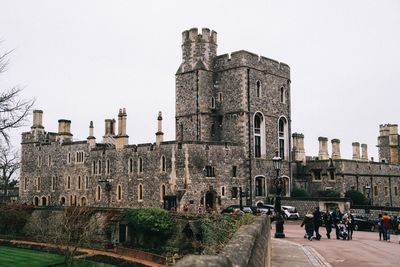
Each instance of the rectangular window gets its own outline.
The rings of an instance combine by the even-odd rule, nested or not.
[[[27,189],[28,179],[26,176],[24,179],[24,191],[28,190]]]
[[[89,179],[87,175],[85,178],[85,189],[88,189],[89,187]]]
[[[77,151],[76,154],[76,163],[80,164],[84,163],[84,152],[82,151]]]
[[[396,185],[394,188],[394,195],[397,196],[398,196],[398,188]]]
[[[232,193],[232,198],[237,198],[238,196],[238,187],[232,187],[231,195]]]
[[[71,180],[69,175],[67,178],[67,189],[70,189],[71,187]]]
[[[51,190],[54,191],[56,190],[56,177],[54,176],[52,177]]]
[[[106,174],[110,174],[110,160],[107,160],[106,163]]]
[[[48,157],[48,166],[52,166],[52,158],[50,154]]]
[[[235,177],[237,176],[237,166],[233,166],[232,169],[232,176]]]
[[[71,164],[71,153],[68,153],[67,159],[67,163],[70,164]]]
[[[215,168],[212,166],[206,166],[206,177],[215,177]]]
[[[81,185],[81,176],[78,176],[78,190],[81,190],[82,186]]]
[[[92,166],[92,175],[95,175],[96,173],[96,163],[97,162],[93,161]]]
[[[313,173],[313,177],[315,181],[320,181],[321,179],[321,171],[319,170],[314,170]]]
[[[378,186],[374,186],[374,188],[373,192],[374,196],[378,196]]]
[[[388,187],[384,187],[384,195],[387,196],[389,195],[388,191]]]
[[[255,136],[255,157],[257,158],[261,157],[261,137],[259,136]]]
[[[36,191],[38,191],[39,192],[41,188],[41,181],[40,177],[37,177],[36,180]]]
[[[37,159],[37,166],[40,167],[41,167],[42,163],[42,159],[40,155]]]
[[[282,159],[285,159],[285,143],[284,139],[279,139],[279,154]]]
[[[329,171],[329,174],[330,180],[333,180],[331,181],[335,180],[335,176],[334,171]]]

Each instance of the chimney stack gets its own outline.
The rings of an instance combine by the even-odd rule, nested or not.
[[[328,144],[327,146],[328,141],[328,138],[324,137],[320,137],[318,138],[319,144],[319,151],[318,156],[319,160],[328,160],[329,158],[328,149]]]
[[[398,126],[397,124],[393,124],[389,126],[389,139],[390,155],[390,159],[389,163],[392,164],[399,164],[399,143]]]
[[[94,136],[94,130],[93,121],[90,121],[89,132],[89,136],[87,138],[87,142],[89,146],[89,148],[93,148],[96,147],[96,138]]]
[[[159,146],[162,141],[163,143],[163,137],[164,133],[162,131],[162,113],[163,112],[159,111],[157,120],[158,122],[158,131],[156,133],[156,145]]]
[[[56,139],[57,140],[63,142],[71,142],[72,140],[72,135],[70,130],[71,126],[71,121],[69,120],[61,119],[59,120],[58,121],[58,135]]]
[[[115,119],[105,119],[105,133],[103,137],[103,143],[110,144],[112,145],[115,144],[115,139],[114,141],[115,133]]]
[[[352,159],[355,160],[360,160],[360,143],[358,142],[353,142],[352,145],[353,150],[353,154]]]
[[[362,152],[361,160],[366,161],[368,161],[368,155],[367,148],[367,144],[361,144],[361,148]]]
[[[306,158],[304,146],[304,135],[300,133],[294,133],[292,134],[293,142],[293,160],[296,162],[302,162],[304,165],[306,162]]]
[[[115,138],[115,143],[117,151],[118,150],[124,148],[125,145],[128,145],[129,137],[126,133],[126,126],[127,116],[126,109],[124,108],[119,110],[118,119],[118,134]]]
[[[340,140],[338,139],[333,139],[331,140],[332,146],[332,158],[333,160],[340,159],[341,159],[340,144]]]

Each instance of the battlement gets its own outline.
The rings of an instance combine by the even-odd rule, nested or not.
[[[201,34],[198,33],[198,29],[196,28],[192,28],[189,30],[185,30],[187,31],[182,32],[182,44],[184,44],[187,42],[198,42],[196,41],[206,42],[214,44],[217,44],[217,32],[213,31],[209,31],[211,30],[207,28],[202,28]]]
[[[260,56],[251,52],[243,50],[239,50],[231,53],[232,54],[224,54],[216,57],[214,65],[216,70],[220,70],[237,67],[250,67],[269,72],[283,77],[290,78],[290,68],[287,64],[262,56]]]
[[[396,124],[382,124],[378,126],[380,127],[379,128],[380,136],[385,136],[394,135],[398,134],[398,125]]]

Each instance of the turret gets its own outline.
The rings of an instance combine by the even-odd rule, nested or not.
[[[162,113],[163,112],[159,111],[157,119],[158,125],[158,129],[156,133],[156,145],[159,146],[161,142],[163,142],[164,133],[162,131]]]
[[[380,135],[378,138],[379,158],[380,162],[387,162],[391,164],[399,164],[399,145],[398,124],[385,124],[380,126]]]
[[[196,69],[201,69],[210,70],[212,61],[217,54],[217,33],[206,28],[203,28],[201,34],[198,34],[198,28],[193,28],[189,30],[182,33],[182,63],[178,71],[179,72],[185,72],[190,71]]]
[[[324,137],[320,137],[318,138],[319,144],[319,151],[318,156],[319,160],[325,160],[329,159],[328,148],[328,138]]]

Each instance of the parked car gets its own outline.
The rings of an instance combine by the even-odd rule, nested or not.
[[[360,214],[354,214],[353,212],[354,222],[354,230],[357,230],[355,231],[361,230],[374,231],[376,226],[374,222],[366,217]]]
[[[296,208],[292,206],[282,206],[282,209],[287,220],[288,219],[292,219],[296,220],[299,219],[299,214]]]
[[[233,213],[234,210],[236,209],[240,209],[240,205],[232,205],[225,208],[221,211],[221,214],[228,213],[228,214]],[[255,211],[256,207],[244,206],[242,206],[241,212],[244,213],[253,213]]]

